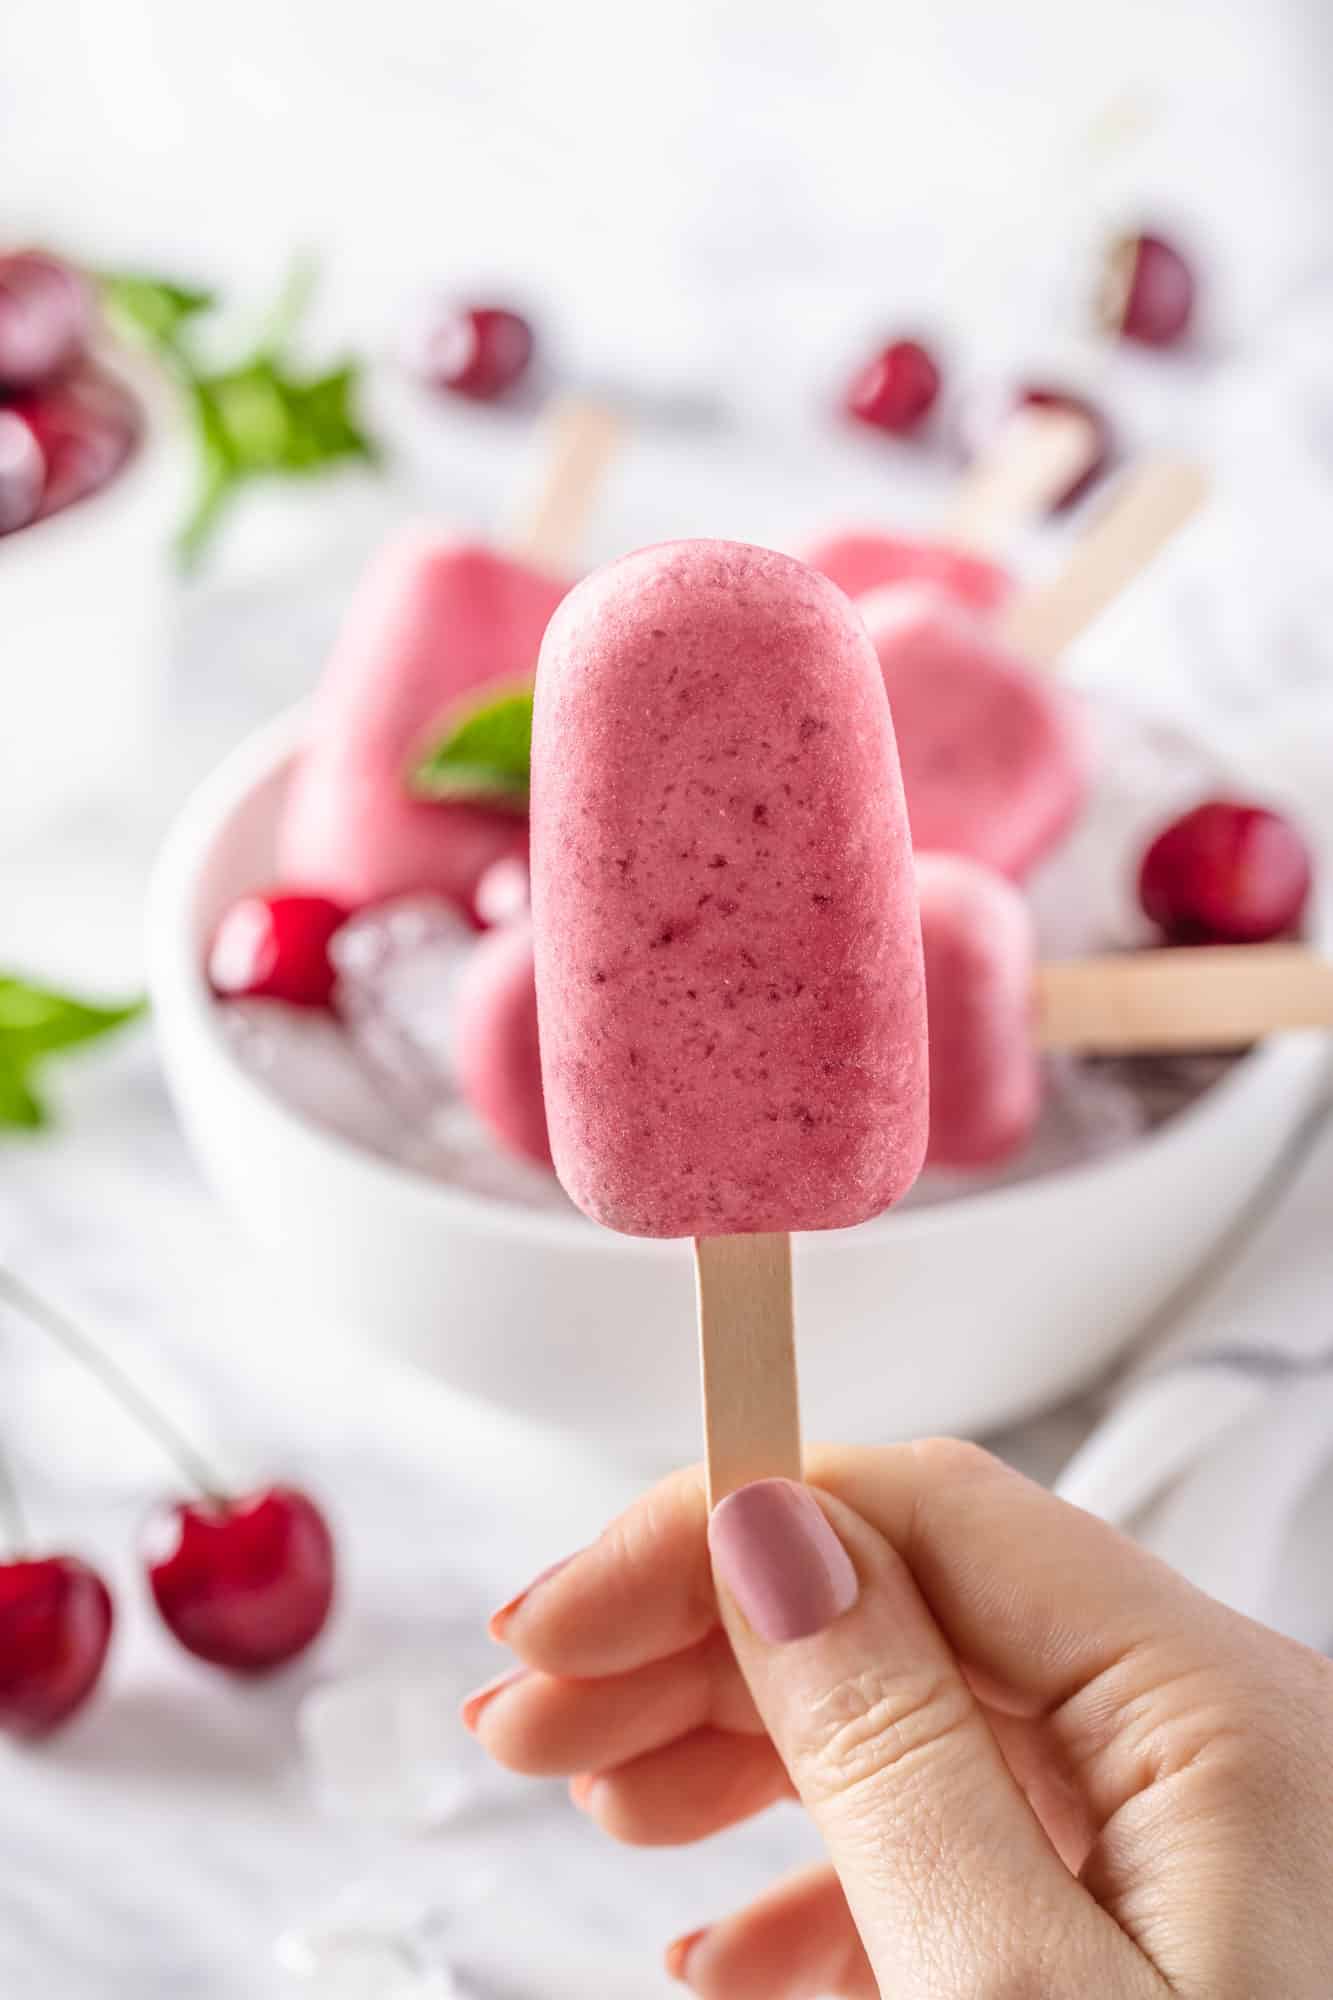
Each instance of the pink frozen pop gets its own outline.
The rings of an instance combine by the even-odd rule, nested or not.
[[[1064,837],[1084,807],[1090,782],[1091,752],[1082,712],[1074,696],[1053,678],[1034,668],[990,631],[936,593],[923,589],[893,589],[864,600],[861,608],[879,660],[896,727],[914,843],[918,849],[961,853],[1013,877],[1023,876]]]
[[[577,1204],[606,1225],[633,1235],[704,1236],[847,1226],[882,1211],[909,1187],[920,1164],[926,1124],[923,995],[915,887],[893,733],[874,655],[850,603],[824,579],[789,557],[740,544],[701,540],[648,548],[598,571],[573,591],[548,630],[539,665],[533,747],[533,908],[543,1067],[556,1172]]]
[[[551,1163],[538,1048],[538,1027],[531,927],[525,920],[492,931],[473,947],[457,991],[453,1028],[454,1066],[461,1094],[491,1132],[507,1149],[547,1166]]]
[[[928,1164],[966,1170],[1000,1163],[1023,1147],[1040,1117],[1043,1084],[1040,1049],[1112,1054],[1240,1048],[1270,1032],[1333,1025],[1333,964],[1299,944],[1272,944],[1144,950],[1038,964],[1032,919],[1022,896],[1007,879],[960,855],[918,854],[917,863],[929,1020],[931,1105]]]
[[[480,689],[518,684],[531,675],[546,624],[564,592],[563,583],[528,564],[428,527],[416,527],[383,548],[356,594],[315,700],[309,739],[291,787],[278,836],[282,874],[353,906],[407,892],[435,892],[467,907],[479,877],[498,858],[524,852],[527,834],[522,814],[470,802],[441,802],[412,796],[409,774],[450,712]]]

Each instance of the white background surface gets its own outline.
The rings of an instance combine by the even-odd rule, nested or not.
[[[1134,0],[1111,11],[1050,4],[675,4],[669,9],[330,0],[50,0],[0,11],[0,235],[55,240],[98,262],[173,268],[258,300],[295,244],[318,248],[327,270],[316,343],[388,350],[404,304],[427,283],[491,286],[530,300],[561,372],[661,399],[676,417],[640,428],[589,538],[589,558],[671,532],[730,532],[783,542],[843,514],[925,516],[948,482],[946,468],[836,433],[825,409],[867,337],[916,321],[938,327],[958,375],[1039,366],[1099,384],[1131,437],[1206,444],[1220,483],[1215,512],[1155,582],[1089,640],[1082,663],[1246,747],[1277,733],[1313,767],[1327,751],[1333,620],[1333,228],[1327,216],[1333,17],[1320,0]],[[690,1855],[611,1856],[579,1820],[512,1787],[426,1846],[405,1847],[318,1814],[301,1784],[291,1720],[303,1684],[410,1650],[471,1670],[484,1606],[596,1528],[620,1495],[610,1477],[459,1423],[441,1397],[332,1347],[278,1299],[196,1184],[143,1046],[71,1079],[62,1137],[0,1152],[0,1249],[93,1318],[241,1463],[310,1480],[330,1501],[348,1557],[344,1611],[319,1660],[270,1691],[231,1690],[172,1656],[134,1592],[124,1553],[164,1470],[81,1383],[0,1326],[6,1424],[38,1521],[125,1577],[123,1630],[104,1699],[60,1744],[34,1758],[0,1751],[0,1986],[70,2000],[125,1994],[256,2000],[274,1988],[271,1941],[359,1880],[413,1882],[444,1902],[481,1860],[500,1866],[498,1893],[476,1920],[494,1936],[521,1923],[567,1964],[579,1948],[624,1950],[627,1993],[650,1993],[659,1945],[751,1892],[804,1841],[792,1815]],[[365,541],[388,518],[422,505],[501,529],[535,463],[528,417],[438,410],[405,395],[385,368],[375,396],[397,456],[392,483],[258,510],[230,537],[210,580],[161,601],[176,636],[151,781],[6,830],[0,881],[4,957],[108,987],[137,975],[142,872],[162,821],[194,772],[310,680]],[[1203,361],[1106,356],[1080,334],[1081,261],[1103,223],[1145,214],[1177,222],[1204,254],[1209,279]],[[6,731],[20,740],[26,717],[22,633],[0,631]],[[1136,132],[1110,147],[1095,136],[1109,106]]]

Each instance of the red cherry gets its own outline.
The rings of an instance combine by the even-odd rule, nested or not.
[[[1138,888],[1141,907],[1172,944],[1257,944],[1291,933],[1299,925],[1312,885],[1311,857],[1304,840],[1288,820],[1267,808],[1224,800],[1203,803],[1168,826],[1149,846],[1140,865]]]
[[[1054,503],[1054,510],[1058,511],[1077,503],[1106,469],[1113,449],[1113,437],[1109,422],[1099,408],[1085,397],[1046,385],[1024,385],[1018,390],[1017,401],[1023,406],[1066,411],[1084,419],[1090,427],[1090,454],[1084,468]]]
[[[45,460],[30,426],[9,410],[0,406],[0,535],[26,526],[37,517],[40,509],[45,478]]]
[[[1160,236],[1143,233],[1118,239],[1109,253],[1100,303],[1102,317],[1109,330],[1124,338],[1155,347],[1168,347],[1181,341],[1189,331],[1195,308],[1196,282],[1192,269],[1180,250]]]
[[[926,348],[914,340],[902,339],[884,346],[853,378],[845,394],[844,405],[848,414],[865,424],[900,436],[914,430],[924,419],[938,397],[941,385],[940,369]]]
[[[137,441],[141,426],[140,410],[130,392],[111,376],[87,367],[53,382],[15,396],[6,408],[9,416],[21,420],[30,431],[45,463],[45,482],[39,511],[42,518],[99,490],[117,473]]]
[[[10,388],[26,388],[48,379],[72,363],[81,352],[89,334],[91,315],[87,289],[76,272],[56,259],[39,252],[27,251],[0,256],[0,381]]]
[[[495,307],[455,306],[429,317],[414,344],[413,360],[415,368],[432,385],[475,400],[491,401],[512,387],[527,370],[534,350],[534,334],[528,321],[511,310]]]
[[[73,1715],[91,1695],[105,1663],[113,1624],[112,1598],[100,1575],[73,1556],[50,1556],[39,1559],[17,1559],[0,1564],[0,1729],[27,1740],[44,1736]]]
[[[208,1663],[242,1674],[260,1674],[292,1660],[313,1642],[328,1618],[334,1596],[335,1558],[332,1536],[323,1514],[310,1498],[296,1489],[277,1486],[232,1500],[177,1502],[164,1507],[149,1525],[143,1546],[146,1572],[157,1607],[170,1630],[186,1649]]]
[[[337,976],[329,948],[333,936],[350,915],[346,907],[322,895],[278,892],[246,895],[230,906],[217,927],[208,955],[208,976],[215,995],[224,999],[258,997],[278,999],[297,1006],[320,1008],[329,1006]]]

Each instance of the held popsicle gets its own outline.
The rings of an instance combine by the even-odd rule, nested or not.
[[[626,1234],[696,1237],[713,1489],[772,1472],[798,1476],[787,1232],[848,1226],[882,1211],[910,1187],[924,1152],[927,1113],[924,992],[914,877],[891,723],[875,658],[850,602],[824,578],[784,555],[735,543],[698,540],[645,549],[601,570],[575,588],[548,629],[539,664],[533,736],[532,889],[542,1069],[555,1170],[577,1205]]]

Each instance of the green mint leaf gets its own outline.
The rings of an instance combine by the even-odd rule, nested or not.
[[[51,1056],[95,1040],[142,1015],[143,1001],[112,1005],[86,1001],[10,974],[0,974],[0,1127],[35,1129],[47,1122],[45,1108],[32,1087],[32,1071]]]
[[[177,554],[186,567],[198,560],[224,512],[241,486],[255,478],[269,476],[310,477],[344,461],[376,462],[375,444],[361,427],[354,410],[360,372],[352,363],[303,381],[271,355],[262,354],[229,371],[194,378],[189,386],[195,425],[199,474],[196,503],[177,540]]]
[[[15,975],[0,974],[0,1051],[22,1067],[42,1057],[101,1037],[144,1013],[143,1000],[113,1005],[90,1002],[57,990],[41,987]]]
[[[434,800],[470,799],[520,808],[526,805],[529,786],[533,705],[531,685],[490,697],[481,705],[450,718],[445,732],[409,775],[409,788],[416,797]]]
[[[176,350],[183,328],[189,320],[213,308],[217,300],[212,292],[141,274],[127,273],[106,273],[99,280],[103,306],[116,330],[126,337],[168,352]]]
[[[48,1115],[43,1105],[30,1088],[22,1071],[9,1061],[0,1046],[0,1129],[37,1130],[47,1123]]]
[[[311,297],[317,271],[310,258],[296,258],[250,352],[229,368],[208,372],[190,338],[191,322],[217,305],[214,293],[137,273],[105,272],[99,283],[108,320],[122,336],[150,347],[173,373],[187,399],[193,425],[197,472],[195,500],[175,542],[178,558],[186,568],[198,561],[232,501],[247,482],[263,476],[308,477],[347,460],[374,463],[378,452],[357,416],[360,373],[353,363],[313,376],[296,367],[286,353]]]

